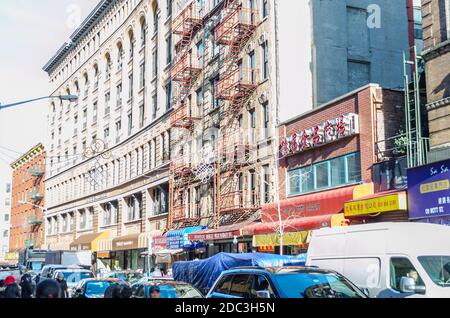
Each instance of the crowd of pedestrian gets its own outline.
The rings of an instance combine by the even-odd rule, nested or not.
[[[59,273],[55,279],[47,279],[41,280],[36,283],[32,278],[30,274],[24,273],[18,283],[14,276],[7,276],[4,280],[0,280],[0,298],[68,298],[69,296],[67,283],[62,273]],[[127,285],[114,283],[105,290],[104,298],[131,298],[132,294],[131,288]]]
[[[62,273],[55,279],[46,279],[36,283],[32,278],[30,274],[26,273],[21,276],[19,283],[14,276],[7,276],[4,280],[0,280],[0,298],[64,298],[68,297],[68,289],[67,284]]]

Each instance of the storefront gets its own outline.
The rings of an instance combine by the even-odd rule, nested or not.
[[[118,270],[130,270],[145,269],[145,256],[141,254],[148,249],[147,238],[147,233],[136,233],[114,238],[112,241],[112,250],[110,254],[113,269]]]
[[[450,160],[445,160],[427,165],[410,169],[408,169],[408,192],[409,220],[416,222],[422,222],[446,225],[450,225]]]
[[[104,231],[106,232],[86,234],[79,236],[76,240],[71,243],[69,247],[71,251],[90,251],[94,252],[94,253],[98,251],[98,242],[101,240],[108,239],[110,235],[110,231]]]
[[[405,191],[391,191],[389,192],[384,192],[371,195],[347,202],[344,205],[344,214],[346,218],[350,220],[352,224],[387,222],[408,222],[408,212],[407,195]]]
[[[167,246],[167,250],[158,252],[157,255],[161,259],[165,255],[167,260],[170,254],[172,261],[185,260],[192,260],[196,258],[203,258],[206,254],[205,244],[201,242],[190,241],[188,237],[189,234],[197,232],[207,228],[204,226],[196,226],[167,232],[166,238]]]
[[[17,264],[19,260],[19,252],[15,251],[11,251],[13,252],[7,252],[5,255],[4,260],[8,262],[8,263]]]
[[[252,223],[253,219],[248,221],[225,226],[220,227],[216,229],[205,229],[188,235],[188,240],[195,242],[204,243],[206,250],[206,257],[210,257],[218,253],[224,252],[227,253],[246,253],[252,251],[252,236],[245,236],[241,235],[240,229]]]
[[[281,225],[279,221],[271,222],[255,223],[244,227],[240,231],[242,235],[248,236],[252,236],[253,240],[252,244],[258,252],[262,252],[279,253],[281,244],[283,247],[283,252],[287,255],[297,255],[306,252],[310,236],[311,230],[327,227],[346,226],[347,222],[342,213],[338,214],[324,215],[305,217],[281,220]],[[279,235],[282,231],[284,236]]]

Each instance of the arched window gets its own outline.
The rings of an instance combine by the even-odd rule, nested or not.
[[[89,81],[88,74],[86,73],[83,74],[84,82],[84,86],[85,90],[84,92],[86,96],[88,94],[89,86]]]
[[[132,59],[134,55],[134,42],[135,42],[133,30],[131,28],[128,33],[129,41],[130,45],[130,49],[129,53],[130,55],[129,54],[130,59]]]
[[[106,80],[110,79],[111,73],[111,65],[112,65],[111,61],[111,57],[109,53],[106,53],[105,58],[106,66],[105,70]]]
[[[78,95],[80,91],[78,80],[77,82],[76,80],[74,84],[76,93]]]
[[[96,62],[93,67],[94,71],[94,88],[97,88],[98,86],[99,74],[99,70],[98,65]]]
[[[123,46],[121,42],[118,42],[117,45],[117,57],[118,69],[121,69],[122,67],[122,62],[124,53],[123,50]]]
[[[146,35],[147,27],[145,17],[142,16],[140,20],[141,32],[141,43],[142,47],[144,47],[146,43]]]

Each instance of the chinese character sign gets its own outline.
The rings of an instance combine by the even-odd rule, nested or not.
[[[409,215],[410,219],[417,219],[450,215],[450,160],[446,160],[428,165],[410,169],[408,171],[408,189]]]
[[[334,119],[328,120],[326,122],[305,130],[297,132],[281,141],[280,146],[280,151],[282,156],[287,156],[291,154],[297,153],[335,141],[339,139],[359,133],[358,114],[348,113]]]

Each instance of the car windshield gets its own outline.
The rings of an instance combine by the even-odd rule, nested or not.
[[[299,272],[292,272],[290,273],[274,275],[274,280],[278,285],[281,291],[285,296],[287,298],[362,298],[365,296],[348,281],[344,277],[331,273],[307,272],[303,273]]]
[[[102,295],[106,292],[104,291],[114,282],[106,281],[93,281],[91,282],[87,282],[86,287],[86,295]]]
[[[439,286],[444,287],[450,287],[450,256],[421,256],[417,258],[433,282]]]
[[[159,287],[160,291],[160,298],[202,298],[202,296],[199,291],[196,290],[196,289],[189,285],[183,284],[170,284],[164,285],[166,284],[159,284],[161,285],[156,285]],[[147,286],[148,292],[149,295],[149,290],[151,286]]]
[[[29,268],[33,271],[39,271],[41,270],[43,266],[43,262],[31,262],[30,265],[31,268]]]
[[[92,278],[93,278],[93,274],[90,272],[70,271],[62,271],[62,272],[67,283],[74,283],[78,282],[83,279]]]

